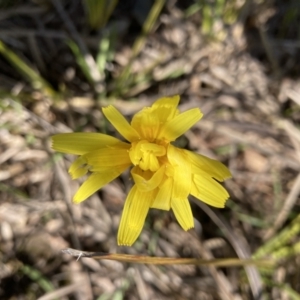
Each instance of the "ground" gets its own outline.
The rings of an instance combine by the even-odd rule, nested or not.
[[[99,7],[92,1],[26,1],[0,2],[0,285],[0,299],[22,299],[234,299],[300,299],[300,217],[299,213],[300,171],[300,66],[299,35],[300,7],[297,0],[283,1],[234,0],[230,1],[122,1],[115,7]],[[116,237],[124,201],[132,183],[129,171],[79,205],[72,204],[72,198],[82,181],[72,180],[67,171],[75,156],[56,153],[51,147],[51,135],[58,133],[77,131],[100,132],[120,136],[101,114],[101,107],[112,103],[128,118],[161,96],[181,95],[180,111],[199,106],[204,115],[203,119],[177,141],[177,145],[219,160],[229,167],[233,178],[223,183],[231,195],[224,209],[215,209],[191,198],[195,229],[188,232],[182,230],[171,212],[151,210],[141,235],[133,247],[117,247]],[[235,267],[229,262],[227,267],[186,265],[171,265],[161,266],[84,258],[77,259],[60,251],[66,247],[85,251],[168,257],[199,258],[207,260],[237,258],[269,259],[275,266],[265,269],[259,263],[244,267]]]

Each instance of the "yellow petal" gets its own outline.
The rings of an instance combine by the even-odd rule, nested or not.
[[[52,143],[53,141],[52,148],[55,150],[60,152],[73,154],[77,155],[81,155],[94,150],[102,148],[108,146],[112,146],[122,142],[115,138],[104,134],[98,133],[62,133],[64,134],[59,134],[52,136]]]
[[[127,140],[131,142],[135,141],[139,139],[139,135],[136,131],[128,122],[122,114],[114,107],[110,105],[110,106],[102,108],[103,113],[110,122],[123,137]]]
[[[72,178],[72,179],[76,179],[83,176],[83,175],[87,174],[88,170],[87,163],[86,159],[82,156],[80,156],[72,163],[69,169],[69,172]]]
[[[163,184],[159,186],[159,190],[151,206],[151,208],[154,208],[164,210],[170,210],[171,202],[171,195],[173,187],[173,179],[171,178],[167,178],[163,183]]]
[[[203,171],[207,173],[210,176],[218,180],[219,181],[223,181],[228,178],[232,177],[232,176],[229,170],[225,165],[218,161],[190,151],[186,150],[184,150],[186,154],[189,158],[192,164],[192,173],[194,173],[198,174],[198,173],[202,174]]]
[[[146,107],[139,112],[134,115],[131,122],[132,127],[139,133],[141,137],[151,142],[156,139],[160,131],[163,124],[172,119],[176,116],[179,112],[177,108],[179,100],[179,96],[172,97],[168,97],[162,98],[153,103],[152,107]]]
[[[171,120],[164,124],[162,129],[158,137],[158,138],[163,139],[165,139],[169,141],[173,141],[177,138],[183,134],[189,129],[196,123],[200,120],[203,115],[199,108],[194,108],[180,114],[175,117]]]
[[[164,97],[157,100],[152,104],[152,107],[156,108],[166,106],[173,107],[177,108],[178,105],[180,100],[180,96],[179,95],[175,95],[171,97]]]
[[[153,109],[149,107],[145,107],[139,112],[134,115],[131,122],[131,126],[137,131],[142,138],[147,140],[151,142],[155,140],[158,134],[160,127],[160,122],[157,115],[156,111],[153,111]]]
[[[191,166],[190,162],[185,155],[183,151],[170,144],[168,147],[167,154],[169,162],[173,167],[174,171],[173,179],[174,181],[172,193],[172,199],[183,199],[187,198],[190,193],[192,181]]]
[[[129,155],[131,160],[134,165],[137,165],[144,170],[149,170],[149,169],[154,172],[158,170],[160,166],[157,156],[163,156],[166,154],[166,150],[163,146],[152,143],[148,143],[148,141],[144,140],[140,140],[142,141],[134,142],[131,144],[132,146],[129,151]]]
[[[148,152],[152,153],[156,156],[164,156],[166,154],[166,150],[164,146],[159,145],[155,143],[143,143],[141,146],[141,150],[144,152]]]
[[[134,167],[131,171],[132,176],[136,185],[140,191],[144,191],[144,192],[153,190],[158,187],[158,186],[161,182],[163,178],[165,170],[165,166],[163,166],[154,173],[150,172],[154,175],[149,179],[142,174],[146,173],[138,167]]]
[[[207,176],[207,174],[203,172],[202,175],[198,175],[198,174],[193,176],[193,182],[191,190],[191,194],[195,197],[208,204],[215,207],[222,208],[225,206],[225,202],[229,197],[229,195],[225,188],[224,188],[217,182],[213,179]]]
[[[87,162],[90,167],[90,171],[96,172],[101,171],[102,168],[119,166],[120,165],[126,165],[130,166],[131,165],[131,161],[129,156],[128,149],[112,148],[104,148],[85,154],[84,156]]]
[[[129,193],[125,203],[118,232],[118,245],[131,246],[136,240],[140,234],[142,229],[152,200],[153,200],[154,194],[153,192],[143,192],[138,189],[135,184]]]
[[[120,175],[127,167],[128,166],[118,166],[120,167],[107,169],[104,171],[91,174],[87,180],[82,184],[74,196],[73,200],[75,203],[79,203],[85,200],[94,193],[102,187]]]
[[[152,106],[152,108],[154,108],[158,118],[161,123],[164,123],[171,120],[177,115],[179,114],[179,110],[177,108],[180,99],[179,95],[178,95],[171,97],[167,97],[161,98],[154,102]]]
[[[187,231],[188,230],[194,227],[194,222],[192,213],[190,205],[188,199],[175,199],[177,200],[172,199],[171,202],[171,207],[177,220],[183,229]]]

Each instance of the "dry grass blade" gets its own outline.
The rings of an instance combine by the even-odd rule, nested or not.
[[[265,28],[263,28],[263,25],[258,25],[259,32],[261,40],[266,52],[268,58],[272,66],[273,70],[277,77],[281,76],[281,72],[277,59],[275,58],[273,49],[266,32]]]
[[[235,292],[236,288],[235,290],[234,284],[228,279],[223,270],[219,270],[213,265],[208,267],[208,271],[214,279],[218,288],[218,292],[220,299],[225,300],[242,300],[241,296],[236,293]],[[212,254],[211,248],[210,250],[207,243],[206,243],[202,245],[196,233],[195,235],[195,231],[191,231],[190,233],[194,240],[195,246],[196,244],[198,249],[197,251],[205,260],[209,260],[214,259],[213,252]]]
[[[193,200],[194,203],[201,207],[201,208],[223,232],[226,237],[230,242],[232,246],[235,250],[240,259],[250,259],[251,255],[244,244],[237,236],[225,221],[219,216],[209,207],[205,204],[197,200]],[[253,295],[256,300],[262,293],[263,289],[263,285],[258,270],[253,266],[247,266],[245,269],[247,274]]]
[[[300,167],[299,161],[294,158],[293,152],[289,149],[281,148],[285,151],[284,155],[281,153],[274,153],[274,149],[273,149],[266,144],[263,144],[263,140],[259,143],[257,143],[257,138],[250,137],[238,131],[231,128],[225,124],[219,125],[207,120],[203,120],[198,124],[194,125],[202,129],[209,131],[215,131],[221,134],[230,138],[235,142],[248,145],[260,151],[261,153],[272,156],[279,159],[282,165],[289,167],[295,170],[299,171]]]
[[[72,284],[62,288],[57,289],[54,291],[47,293],[41,297],[40,297],[36,300],[49,300],[60,299],[63,297],[68,295],[72,293],[78,289],[78,284],[76,283],[77,284]]]
[[[76,233],[75,228],[74,219],[73,219],[71,203],[71,190],[69,187],[69,179],[65,173],[61,164],[63,162],[57,162],[55,166],[56,174],[58,178],[62,188],[64,196],[64,200],[66,204],[68,211],[69,214],[67,218],[67,222],[68,224],[71,228],[71,235],[72,243],[77,246],[75,247],[81,248],[81,244]]]
[[[298,174],[294,183],[281,209],[274,222],[272,227],[265,233],[264,238],[266,240],[270,239],[283,224],[287,219],[290,213],[297,201],[300,193],[300,174]],[[293,143],[298,157],[300,159],[299,147],[300,143],[300,134],[299,130],[295,127],[293,123],[288,120],[280,120],[277,124],[277,126],[282,127],[286,132],[290,138],[292,143]]]
[[[282,225],[285,222],[289,215],[297,200],[300,193],[300,175],[299,173],[289,194],[288,195],[279,213],[274,222],[273,226],[268,230],[264,236],[264,239],[267,240],[271,238],[277,231]]]
[[[274,264],[274,262],[268,259],[256,261],[251,259],[242,259],[244,260],[234,258],[222,259],[214,259],[208,260],[193,258],[181,258],[159,257],[155,257],[139,255],[134,255],[113,253],[91,252],[82,251],[74,249],[69,248],[67,249],[63,249],[62,252],[68,254],[77,258],[78,259],[85,257],[88,258],[92,258],[98,260],[115,260],[121,262],[125,262],[145,264],[162,265],[178,265],[187,264],[203,266],[226,267],[245,266],[252,265],[256,265],[268,267],[272,267]]]

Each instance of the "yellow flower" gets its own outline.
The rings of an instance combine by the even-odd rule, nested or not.
[[[232,176],[229,171],[222,163],[184,149],[180,149],[170,144],[200,120],[203,114],[197,107],[181,113],[177,108],[179,101],[179,96],[160,98],[150,107],[146,107],[134,115],[131,124],[111,105],[102,109],[105,116],[128,142],[123,142],[113,137],[98,133],[66,133],[53,136],[53,149],[60,152],[75,154],[79,156],[70,167],[69,172],[74,180],[88,173],[89,177],[81,186],[74,197],[74,203],[80,203],[106,184],[120,175],[124,170],[133,165],[131,172],[132,177],[135,183],[128,195],[125,204],[118,233],[118,245],[132,245],[138,237],[142,229],[149,208],[168,210],[172,209],[177,220],[183,229],[187,230],[194,227],[193,217],[188,199],[189,194],[212,206],[223,207],[229,196],[227,192],[216,180],[221,181]]]

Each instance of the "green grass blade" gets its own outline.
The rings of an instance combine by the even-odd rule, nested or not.
[[[88,14],[88,22],[91,29],[95,29],[96,30],[100,28],[103,28],[107,23],[116,6],[118,2],[118,0],[84,0],[83,3],[86,6]]]
[[[290,225],[286,227],[269,241],[260,247],[252,257],[256,259],[261,258],[270,254],[274,251],[280,248],[285,246],[289,241],[300,233],[300,213],[293,221]]]
[[[0,52],[16,69],[24,78],[30,82],[33,88],[39,90],[44,94],[48,96],[55,97],[57,96],[57,94],[53,89],[49,83],[45,80],[30,66],[26,63],[17,55],[11,50],[1,41],[0,42]]]
[[[78,46],[74,41],[70,40],[69,39],[67,43],[74,55],[77,63],[83,73],[87,79],[91,84],[93,84],[95,83],[93,79],[93,77],[90,71],[90,69],[83,55]]]
[[[107,23],[117,4],[118,4],[118,0],[108,0],[107,6],[106,10],[104,14],[104,22],[102,26],[104,27]]]
[[[118,79],[117,84],[117,89],[121,92],[123,91],[122,90],[125,86],[130,84],[130,76],[132,64],[135,58],[138,56],[146,42],[146,39],[149,33],[152,31],[162,9],[165,4],[166,0],[156,0],[152,7],[144,24],[142,29],[142,33],[139,36],[135,41],[133,45],[132,50],[131,58],[128,64],[123,70]]]
[[[55,289],[51,282],[46,278],[37,270],[27,265],[24,265],[20,267],[21,271],[33,281],[37,283],[45,292],[50,292],[55,290]]]

